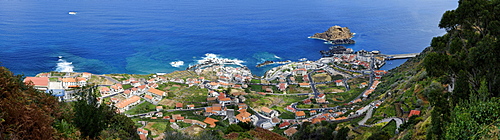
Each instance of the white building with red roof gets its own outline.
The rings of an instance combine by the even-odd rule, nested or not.
[[[23,82],[28,85],[33,85],[36,89],[40,90],[44,90],[44,91],[48,89],[49,83],[49,78],[47,77],[26,77]]]

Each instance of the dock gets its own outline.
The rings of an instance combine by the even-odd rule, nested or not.
[[[386,57],[384,57],[385,59],[386,60],[390,60],[399,59],[403,59],[415,57],[421,53],[410,53],[408,54],[402,54],[386,55],[381,55]]]

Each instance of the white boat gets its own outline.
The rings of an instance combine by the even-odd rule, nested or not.
[[[74,11],[71,11],[67,14],[72,15],[76,15],[78,13]]]

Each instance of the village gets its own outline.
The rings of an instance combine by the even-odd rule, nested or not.
[[[24,82],[33,84],[37,89],[42,90],[55,96],[62,102],[76,101],[72,89],[89,85],[95,85],[101,95],[98,99],[100,103],[115,107],[117,112],[126,115],[136,122],[141,139],[151,138],[156,139],[162,139],[165,130],[175,130],[190,133],[198,133],[204,129],[225,129],[229,124],[249,123],[257,127],[261,127],[286,136],[290,136],[297,132],[297,126],[305,122],[318,123],[323,121],[344,122],[358,118],[363,119],[357,123],[363,126],[370,117],[372,111],[384,102],[383,98],[370,98],[380,82],[379,79],[388,71],[376,70],[373,66],[376,61],[371,57],[364,57],[352,54],[338,56],[324,57],[316,61],[291,62],[273,68],[260,77],[254,76],[246,67],[225,66],[228,64],[208,64],[211,66],[201,66],[195,69],[170,73],[160,73],[145,75],[123,74],[110,74],[98,75],[85,72],[81,73],[63,73],[57,72],[41,73],[34,77],[26,77]],[[396,120],[403,121],[399,118],[392,118]]]

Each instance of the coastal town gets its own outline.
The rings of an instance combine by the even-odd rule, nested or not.
[[[267,71],[264,76],[259,77],[252,74],[248,68],[234,64],[231,60],[223,59],[215,59],[184,71],[178,71],[171,73],[159,73],[146,75],[124,74],[110,74],[98,75],[85,72],[81,73],[76,72],[68,73],[55,72],[41,73],[34,77],[26,77],[24,82],[32,84],[37,88],[58,97],[59,101],[64,102],[76,101],[73,89],[90,85],[94,85],[100,93],[99,102],[116,108],[116,112],[124,114],[136,122],[139,127],[137,131],[142,140],[148,138],[162,139],[164,130],[171,129],[191,133],[198,133],[204,129],[217,129],[242,122],[273,131],[285,136],[290,136],[297,132],[297,126],[305,122],[318,123],[323,121],[342,122],[363,119],[356,123],[365,125],[366,120],[370,118],[372,111],[385,101],[380,97],[372,97],[372,93],[376,90],[379,80],[387,71],[374,69],[374,64],[380,62],[372,55],[358,54],[336,54],[331,57],[324,57],[316,61],[288,62]],[[385,122],[393,120],[401,123],[403,118],[389,117]]]

